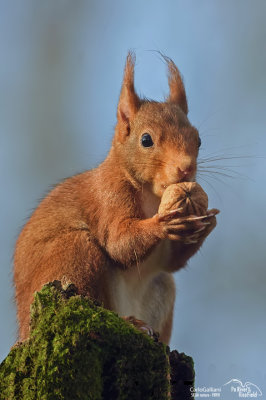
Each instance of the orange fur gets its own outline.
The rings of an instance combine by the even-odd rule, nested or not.
[[[182,268],[190,257],[196,252],[206,237],[215,225],[215,217],[210,217],[210,224],[207,230],[203,230],[197,244],[186,245],[181,241],[169,240],[166,229],[170,220],[161,220],[157,213],[162,194],[166,186],[183,180],[186,170],[186,180],[194,180],[196,172],[198,149],[198,131],[188,122],[185,90],[178,69],[168,58],[170,95],[167,101],[162,103],[140,99],[134,91],[134,56],[129,52],[117,112],[117,123],[114,137],[109,154],[104,162],[96,168],[65,180],[51,191],[34,212],[22,231],[16,245],[14,261],[14,277],[20,340],[26,339],[29,334],[29,311],[34,292],[40,289],[44,283],[65,277],[76,285],[80,293],[99,300],[106,307],[122,314],[125,309],[133,312],[135,317],[143,320],[161,333],[163,341],[168,342],[170,338],[175,290],[171,272]],[[183,232],[184,236],[196,231],[201,226],[199,222],[184,222]],[[144,148],[140,143],[143,133],[149,133],[152,137],[154,144],[153,148]],[[172,215],[171,222],[177,217]]]

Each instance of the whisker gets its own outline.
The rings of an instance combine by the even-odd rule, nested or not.
[[[235,167],[240,168],[244,166],[239,164],[233,165],[234,164],[229,165],[231,164],[223,165],[215,164],[213,165],[204,165],[203,167],[207,169],[210,169],[215,168],[220,169],[235,168]]]
[[[210,187],[219,199],[221,202],[221,197],[220,195],[215,188],[208,180],[203,178],[202,176],[197,174],[197,181],[198,179],[203,181],[210,186]]]
[[[216,171],[209,171],[199,170],[199,172],[205,173],[206,176],[208,173],[208,176],[214,176],[218,175],[229,178],[237,178],[237,176],[230,175],[222,172]]]
[[[230,178],[234,179],[238,178],[239,179],[246,179],[252,181],[252,179],[248,176],[239,172],[240,171],[234,171],[234,170],[221,167],[220,171],[213,170],[210,168],[203,168],[201,167],[197,169],[199,172],[206,173],[214,175],[214,174],[219,175]],[[222,171],[226,171],[226,172],[222,172]],[[227,171],[229,173],[226,173]],[[230,173],[232,174],[229,174]]]
[[[216,181],[221,183],[229,185],[228,184],[228,182],[226,182],[222,179],[220,178],[223,177],[228,178],[228,177],[236,179],[236,177],[232,177],[227,175],[219,174],[219,176],[212,174],[205,173],[204,176],[205,176],[211,179],[216,180]]]
[[[217,176],[207,176],[208,179],[210,179],[214,180],[219,183],[222,184],[228,188],[230,188],[231,191],[234,192],[234,187],[228,183],[228,181],[225,182],[224,180]],[[221,196],[219,196],[217,191],[215,190],[216,195],[218,195],[218,197],[221,201]],[[205,182],[208,182],[210,186],[211,186],[209,181],[205,179]],[[203,179],[202,176],[199,176],[200,179]]]
[[[200,158],[202,159],[198,160],[198,164],[206,163],[216,161],[232,160],[237,159],[241,159],[252,158],[248,156],[218,156],[216,157],[212,157]]]
[[[235,146],[225,147],[221,149],[214,152],[209,153],[208,156],[224,155],[226,156],[230,154],[232,156],[238,155],[236,154],[228,153],[234,151],[239,151],[239,150],[247,148],[249,149],[251,147],[246,145],[241,145],[239,146]],[[249,154],[248,157],[250,156],[252,157],[254,156]]]
[[[208,121],[219,113],[219,111],[214,111],[205,118],[203,119],[201,123],[199,123],[198,130],[200,130],[202,126],[208,122]]]

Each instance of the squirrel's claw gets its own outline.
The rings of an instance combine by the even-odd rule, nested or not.
[[[179,214],[179,216],[181,212],[182,214],[183,209],[182,207],[177,209],[172,210],[166,214],[160,214],[158,215],[159,219],[159,222],[166,221],[172,219],[173,217],[174,216]]]
[[[156,341],[158,341],[159,337],[159,334],[153,330],[153,328],[141,320],[137,319],[133,316],[129,316],[127,317],[122,317],[124,320],[134,325],[137,329],[151,337]]]

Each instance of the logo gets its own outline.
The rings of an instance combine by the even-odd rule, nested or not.
[[[262,396],[262,392],[260,388],[256,384],[249,382],[242,383],[239,379],[232,379],[220,387],[215,387],[211,386],[207,387],[206,386],[200,387],[190,388],[190,394],[193,399],[197,399],[205,398],[212,399],[214,398],[222,400],[222,399],[226,393],[228,399],[228,389],[230,392],[230,399],[237,398],[243,399],[250,399],[250,398],[254,399],[258,398]]]
[[[240,398],[256,398],[262,396],[262,392],[259,387],[255,384],[250,382],[246,382],[243,384],[240,380],[236,379],[231,379],[231,380],[224,384],[223,386],[227,386],[227,384],[230,388],[231,393],[235,393]]]

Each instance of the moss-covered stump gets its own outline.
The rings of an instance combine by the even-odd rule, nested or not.
[[[68,400],[128,399],[132,400],[137,399],[169,399],[169,360],[167,347],[161,343],[141,332],[115,314],[97,305],[87,298],[77,295],[75,287],[69,284],[64,290],[60,282],[56,281],[44,286],[42,290],[36,294],[32,309],[31,335],[28,340],[12,348],[9,354],[0,367],[0,400],[61,399]],[[189,388],[186,381],[193,379],[193,368],[191,359],[181,354],[174,358],[171,374],[173,381],[173,398],[183,400],[191,398]],[[178,380],[178,370],[181,374]],[[188,371],[192,373],[190,377]]]
[[[188,399],[192,400],[191,390],[194,386],[194,382],[195,376],[193,359],[183,353],[179,353],[175,350],[170,353],[169,359],[170,363],[171,375],[171,400]]]

